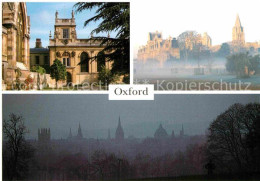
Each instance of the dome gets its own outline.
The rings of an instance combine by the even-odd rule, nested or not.
[[[168,137],[168,135],[166,131],[162,126],[161,124],[160,124],[154,135],[155,138],[164,138]]]

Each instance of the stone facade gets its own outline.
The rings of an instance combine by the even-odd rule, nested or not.
[[[161,68],[167,59],[174,59],[179,60],[180,56],[180,53],[178,45],[176,38],[172,38],[170,37],[167,39],[163,39],[162,37],[162,33],[158,32],[154,32],[156,33],[149,33],[148,38],[147,45],[140,47],[139,51],[138,52],[138,60],[140,60],[144,62],[144,63],[149,59],[154,59],[159,61],[160,65]]]
[[[88,58],[98,55],[104,47],[100,45],[100,42],[95,41],[92,39],[78,39],[76,31],[76,24],[74,16],[74,12],[72,10],[72,17],[69,19],[64,19],[58,18],[58,13],[57,11],[55,17],[54,34],[54,38],[50,32],[49,47],[50,65],[52,65],[55,59],[59,59],[66,67],[67,73],[67,83],[73,82],[71,83],[74,84],[91,83],[97,80],[98,72],[103,64],[108,68],[111,68],[112,63],[104,60],[98,65],[97,60],[91,60]],[[87,63],[79,65],[82,61]]]
[[[154,33],[150,33],[149,32],[147,45],[141,47],[138,51],[137,58],[145,63],[148,60],[158,60],[160,65],[158,66],[162,67],[167,60],[180,60],[180,52],[181,48],[185,47],[188,50],[192,51],[196,45],[202,45],[203,47],[209,49],[212,45],[212,41],[210,37],[207,33],[202,34],[195,34],[197,35],[191,34],[192,35],[187,34],[184,41],[183,47],[180,47],[178,40],[175,38],[170,37],[167,39],[163,39],[162,37],[162,33],[156,32]]]
[[[25,79],[29,75],[30,67],[30,58],[29,60],[30,54],[29,46],[30,32],[30,19],[27,15],[26,4],[25,2],[3,2],[2,5],[2,83],[9,86],[13,83],[16,78],[16,69],[19,68],[22,73],[21,80]]]

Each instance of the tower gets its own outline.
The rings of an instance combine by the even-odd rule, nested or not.
[[[42,129],[38,129],[38,142],[41,144],[45,144],[50,142],[50,127],[49,129],[45,128],[40,128]]]
[[[78,134],[77,135],[77,139],[82,139],[83,138],[81,128],[81,126],[79,122]]]
[[[76,29],[76,25],[75,21],[74,12],[72,11],[70,19],[62,19],[58,17],[58,13],[56,10],[55,17],[54,35],[54,39],[56,43],[57,44],[61,43],[65,45],[75,42],[76,38],[77,40]]]
[[[118,126],[117,127],[115,135],[115,140],[118,142],[122,142],[124,139],[124,133],[123,129],[121,125],[120,116],[119,117]]]
[[[183,123],[182,125],[182,130],[180,132],[180,137],[183,137],[184,136],[184,132]]]
[[[238,13],[236,18],[235,25],[233,28],[232,35],[232,41],[233,45],[238,46],[244,46],[245,42],[244,30],[241,24],[241,23]]]

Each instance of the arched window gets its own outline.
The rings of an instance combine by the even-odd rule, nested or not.
[[[104,53],[103,52],[99,52],[97,56],[97,71],[100,72],[102,68],[102,66],[105,66],[105,60]]]
[[[86,52],[82,52],[80,58],[81,66],[80,64],[81,68],[81,72],[89,72],[89,57],[87,53]]]
[[[70,55],[68,51],[67,53],[66,51],[62,54],[63,58],[63,64],[68,67],[72,66],[71,65],[70,59]]]

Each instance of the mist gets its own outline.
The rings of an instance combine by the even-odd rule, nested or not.
[[[203,135],[212,121],[221,113],[231,105],[235,103],[245,104],[251,102],[259,101],[259,95],[155,95],[155,101],[108,101],[108,95],[41,95],[7,95],[3,95],[3,119],[7,119],[10,113],[20,114],[24,117],[25,125],[29,129],[30,133],[25,136],[29,139],[36,139],[38,135],[38,128],[50,128],[52,139],[68,138],[70,127],[74,137],[77,134],[79,123],[81,124],[82,133],[84,138],[107,138],[109,129],[111,133],[111,137],[114,137],[120,115],[122,125],[126,138],[131,137],[142,138],[153,137],[155,131],[161,123],[170,136],[172,129],[178,135],[183,124],[184,130],[186,135]]]

